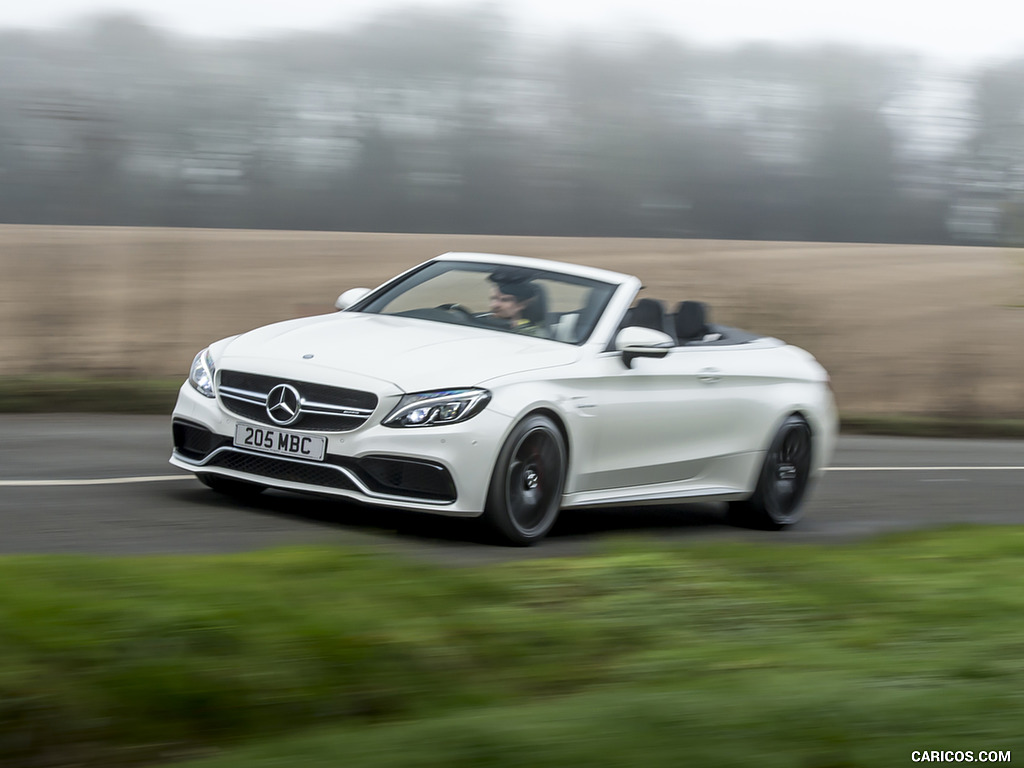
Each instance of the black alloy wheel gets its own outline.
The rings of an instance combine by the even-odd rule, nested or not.
[[[804,498],[809,483],[812,455],[812,435],[808,423],[800,416],[792,415],[784,421],[768,449],[755,491],[749,499],[730,503],[728,515],[730,522],[741,526],[765,530],[779,530],[797,522],[800,517],[800,506]]]
[[[544,415],[534,414],[526,418],[515,427],[500,452],[491,481],[484,517],[499,534],[509,543],[522,546],[534,544],[545,536],[554,524],[559,512],[564,487],[567,454],[563,436],[553,421]]]

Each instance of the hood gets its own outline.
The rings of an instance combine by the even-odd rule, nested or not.
[[[365,379],[364,388],[376,380],[378,390],[394,387],[406,392],[484,384],[488,380],[513,373],[565,365],[578,360],[582,351],[576,346],[520,335],[458,325],[384,315],[343,312],[293,320],[259,328],[230,340],[216,352],[217,367],[336,384],[339,372],[353,379]]]

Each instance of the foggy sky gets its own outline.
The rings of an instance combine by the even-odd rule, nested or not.
[[[405,5],[465,6],[486,4],[496,9],[520,29],[541,34],[575,33],[613,35],[654,28],[698,44],[717,46],[760,40],[786,43],[839,42],[856,45],[916,51],[933,58],[960,64],[1024,55],[1024,29],[1016,3],[1006,0],[975,0],[969,5],[936,3],[923,0],[860,0],[844,4],[814,0],[717,0],[713,3],[688,1],[673,3],[656,0],[503,0],[480,3],[463,0],[294,0],[284,3],[274,0],[139,0],[35,0],[31,3],[0,3],[0,27],[50,27],[71,24],[75,18],[113,10],[128,11],[169,29],[190,34],[224,37],[263,35],[286,30],[329,29],[351,25],[389,8]]]

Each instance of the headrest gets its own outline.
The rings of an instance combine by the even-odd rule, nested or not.
[[[683,301],[678,304],[675,315],[675,326],[676,334],[680,343],[697,339],[701,339],[708,333],[707,320],[707,308],[704,303],[696,301]]]
[[[649,328],[660,331],[664,331],[664,320],[665,312],[663,303],[658,300],[646,298],[639,300],[631,312],[628,325]]]

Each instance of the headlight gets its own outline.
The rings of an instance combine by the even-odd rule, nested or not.
[[[481,411],[491,399],[491,393],[483,389],[470,388],[466,389],[443,390],[405,395],[394,409],[382,422],[385,427],[421,427],[445,425],[468,420]]]
[[[196,355],[190,369],[189,381],[199,393],[209,398],[215,397],[213,382],[215,369],[209,350],[205,349]]]

